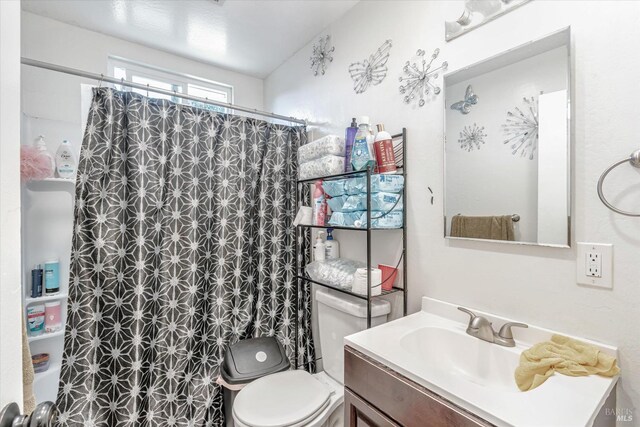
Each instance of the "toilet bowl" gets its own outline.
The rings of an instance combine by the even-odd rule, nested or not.
[[[323,361],[325,371],[313,375],[305,371],[295,370],[268,375],[249,384],[240,391],[235,399],[232,411],[235,427],[341,427],[343,423],[343,403],[344,399],[343,376],[344,363],[343,338],[366,328],[367,306],[364,300],[322,288],[315,293],[318,304],[318,328]],[[390,307],[389,301],[381,300],[373,300],[371,306],[371,325],[375,326],[386,322]]]

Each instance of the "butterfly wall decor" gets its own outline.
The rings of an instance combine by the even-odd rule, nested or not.
[[[363,93],[372,85],[378,85],[383,81],[387,74],[388,69],[386,65],[389,58],[392,41],[387,39],[378,49],[375,53],[369,56],[368,60],[366,59],[361,62],[352,63],[349,67],[349,72],[354,82],[354,89],[357,94]]]
[[[461,101],[452,104],[450,108],[453,110],[459,110],[463,114],[468,114],[471,110],[471,106],[477,104],[478,100],[479,100],[478,96],[474,93],[471,85],[468,85],[466,89],[465,95],[465,99]]]

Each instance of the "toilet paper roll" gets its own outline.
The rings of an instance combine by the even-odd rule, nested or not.
[[[352,292],[357,293],[363,295],[367,295],[367,268],[360,268],[356,270],[354,276],[354,280],[352,286]],[[376,268],[371,268],[371,296],[380,295],[382,290],[381,284],[382,280],[382,273],[380,269]]]
[[[305,206],[301,206],[298,211],[293,223],[294,226],[301,225],[312,225],[313,211],[311,207]]]

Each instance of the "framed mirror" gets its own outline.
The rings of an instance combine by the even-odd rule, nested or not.
[[[450,72],[444,76],[445,104],[445,135],[444,150],[445,180],[444,215],[445,237],[457,239],[478,239],[513,243],[565,247],[570,247],[571,164],[570,111],[571,64],[570,57],[570,27],[551,35],[515,48],[462,69]]]

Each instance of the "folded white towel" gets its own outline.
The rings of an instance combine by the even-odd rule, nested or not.
[[[352,292],[364,295],[367,295],[367,268],[360,268],[356,270],[352,287]],[[371,268],[371,296],[380,295],[382,290],[381,284],[382,280],[382,273],[380,269],[376,268]]]

